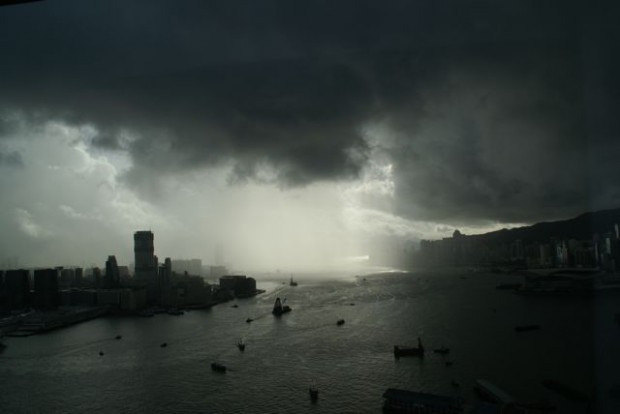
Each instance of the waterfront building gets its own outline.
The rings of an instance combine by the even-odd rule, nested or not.
[[[78,267],[74,269],[74,276],[75,286],[80,287],[82,287],[84,283],[84,275],[83,268],[79,267]]]
[[[157,258],[154,254],[154,234],[150,231],[138,231],[134,233],[134,245],[135,265],[134,274],[135,280],[138,285],[146,286],[147,290],[147,300],[149,304],[157,304],[160,300],[160,291],[158,273],[158,267]]]
[[[37,309],[48,310],[57,308],[60,303],[58,276],[59,269],[53,269],[49,268],[47,269],[36,269],[34,272],[34,305]]]
[[[5,298],[5,308],[9,310],[26,308],[31,305],[30,292],[29,271],[25,269],[20,269],[16,270],[8,270],[4,272],[4,278],[2,291],[3,291]]]
[[[256,292],[256,282],[254,278],[248,277],[244,275],[227,275],[220,277],[219,281],[221,291],[226,291],[232,293],[233,296],[241,296],[253,294]]]
[[[112,288],[116,288],[120,287],[120,273],[118,265],[115,257],[116,256],[112,255],[107,257],[106,266],[104,283],[104,287],[109,289]]]

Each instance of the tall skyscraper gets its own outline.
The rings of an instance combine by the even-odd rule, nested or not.
[[[107,258],[106,265],[105,281],[104,286],[107,288],[116,288],[120,287],[120,274],[117,262],[115,257],[116,256],[112,255]]]
[[[154,254],[154,234],[150,231],[138,231],[134,233],[134,246],[135,264],[134,275],[136,282],[147,287],[147,301],[151,304],[156,304],[159,300],[158,266],[156,257]]]
[[[58,307],[60,303],[59,287],[58,278],[59,269],[53,269],[36,269],[34,272],[34,283],[35,307],[38,309],[54,309]]]

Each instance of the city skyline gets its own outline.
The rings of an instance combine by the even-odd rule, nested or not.
[[[220,245],[229,261],[243,268],[271,270],[282,268],[324,269],[342,266],[381,249],[392,249],[406,242],[447,237],[456,229],[470,234],[563,218],[620,205],[618,120],[619,31],[613,17],[619,7],[609,2],[510,2],[500,5],[484,1],[471,5],[449,0],[444,7],[411,2],[274,5],[245,2],[176,5],[162,0],[148,3],[43,1],[0,8],[5,53],[0,72],[0,210],[0,231],[10,236],[0,240],[0,262],[17,257],[22,265],[40,266],[55,263],[90,265],[113,253],[120,263],[131,263],[131,230],[149,228],[162,237],[159,248],[171,257],[196,257],[211,263]]]

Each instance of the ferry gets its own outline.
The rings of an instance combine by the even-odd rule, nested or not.
[[[394,345],[394,355],[397,359],[402,356],[412,356],[423,357],[425,352],[421,339],[418,336],[418,347],[410,347]]]

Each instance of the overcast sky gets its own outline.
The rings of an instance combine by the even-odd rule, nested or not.
[[[458,227],[464,234],[569,217],[586,211],[620,206],[620,115],[620,52],[619,7],[610,1],[288,1],[111,1],[50,0],[0,8],[0,265],[19,259],[19,265],[102,265],[107,255],[114,253],[123,265],[132,262],[132,235],[135,230],[153,229],[158,257],[197,258],[212,264],[216,246],[221,245],[226,261],[239,269],[293,269],[306,266],[324,267],[376,252],[377,246],[446,236]]]

